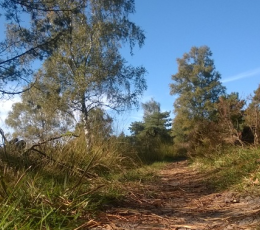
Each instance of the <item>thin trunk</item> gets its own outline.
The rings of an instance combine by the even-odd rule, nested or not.
[[[6,150],[6,146],[8,143],[8,141],[6,137],[5,136],[4,132],[0,127],[0,133],[2,137],[3,143],[3,147],[0,147],[1,151],[0,152],[1,155],[2,151],[4,156],[8,161],[7,151]]]
[[[7,144],[8,141],[6,137],[5,136],[4,132],[0,127],[0,134],[2,137],[4,143],[2,144]]]
[[[91,135],[90,131],[89,116],[88,112],[89,112],[86,107],[85,101],[85,97],[83,94],[82,99],[81,105],[82,109],[82,112],[81,110],[83,117],[83,123],[85,139],[86,143],[86,147],[87,151],[90,151],[91,147]]]
[[[255,108],[255,122],[253,123],[255,123],[252,128],[252,129],[254,136],[254,145],[257,146],[258,142],[258,137],[257,133],[258,127],[258,118],[259,120],[258,116],[258,112]]]

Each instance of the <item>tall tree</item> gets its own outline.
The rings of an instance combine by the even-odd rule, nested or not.
[[[91,146],[90,122],[89,119],[90,111],[96,108],[102,108],[106,107],[119,111],[129,108],[134,105],[138,105],[138,101],[139,97],[146,88],[146,83],[144,77],[146,70],[142,67],[135,67],[128,65],[126,60],[121,56],[120,49],[125,43],[129,42],[131,53],[136,43],[142,46],[144,42],[145,37],[142,30],[128,19],[128,15],[134,12],[134,1],[130,0],[110,0],[106,1],[96,0],[88,1],[87,8],[70,17],[71,31],[70,36],[64,37],[63,43],[53,52],[51,57],[46,60],[42,69],[39,73],[40,78],[52,79],[55,85],[59,86],[61,96],[72,109],[79,111],[82,115],[86,138],[87,146]]]
[[[221,76],[215,69],[214,61],[211,57],[212,53],[206,45],[201,47],[192,47],[189,53],[185,53],[182,58],[177,58],[178,68],[178,73],[171,76],[174,83],[170,84],[171,92],[170,90],[171,95],[178,95],[178,97],[174,103],[174,111],[176,115],[173,124],[173,135],[185,138],[193,126],[194,122],[204,120],[214,120],[216,112],[215,105],[221,95],[225,94],[225,87],[220,83]]]
[[[0,0],[0,6],[5,16],[6,22],[6,35],[0,42],[0,96],[7,94],[14,94],[23,91],[23,86],[29,84],[33,78],[33,74],[36,68],[33,64],[35,60],[39,60],[43,61],[51,55],[62,45],[70,40],[75,39],[74,29],[84,24],[86,28],[83,32],[90,33],[87,40],[85,40],[86,49],[92,49],[97,40],[101,43],[103,48],[108,44],[108,40],[115,42],[114,46],[118,48],[122,43],[129,42],[132,50],[137,40],[139,45],[143,44],[144,36],[140,28],[129,20],[128,15],[135,12],[134,0],[56,0],[44,0],[40,1],[36,0],[23,0],[19,1],[13,0]],[[74,46],[74,52],[84,46],[76,48]],[[85,60],[88,55],[88,52],[85,52]],[[99,38],[102,37],[102,42]],[[106,46],[110,49],[112,47]]]

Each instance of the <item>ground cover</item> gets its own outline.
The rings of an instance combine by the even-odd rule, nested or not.
[[[134,187],[132,183],[125,187],[128,193],[123,200],[107,208],[96,217],[82,225],[80,229],[90,229],[94,230],[105,229],[142,229],[159,230],[165,229],[182,230],[195,229],[199,230],[206,229],[213,229],[217,230],[228,229],[259,229],[260,223],[260,198],[252,192],[249,194],[229,188],[218,190],[211,181],[212,175],[202,171],[197,167],[192,167],[187,160],[183,161],[177,162],[167,164],[160,172],[156,178],[145,183],[136,183]]]

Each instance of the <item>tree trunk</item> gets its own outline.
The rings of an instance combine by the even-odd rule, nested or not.
[[[85,97],[83,94],[82,99],[81,106],[82,108],[81,113],[82,111],[83,122],[84,132],[86,144],[87,153],[88,152],[90,151],[92,146],[91,147],[91,143],[92,145],[91,140],[90,126],[89,119],[89,111],[87,109],[85,102]]]

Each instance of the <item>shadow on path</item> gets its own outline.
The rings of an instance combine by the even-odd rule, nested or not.
[[[98,230],[116,229],[125,230],[135,229],[160,230],[185,230],[194,229],[198,230],[209,229],[219,230],[244,229],[260,229],[260,202],[260,198],[253,197],[249,196],[240,198],[239,194],[228,191],[217,193],[207,186],[206,179],[207,175],[201,173],[189,167],[187,161],[170,163],[165,169],[161,171],[159,179],[153,182],[146,184],[140,184],[136,187],[128,187],[129,194],[119,207],[114,207],[99,215],[97,219],[91,223],[87,229]]]

